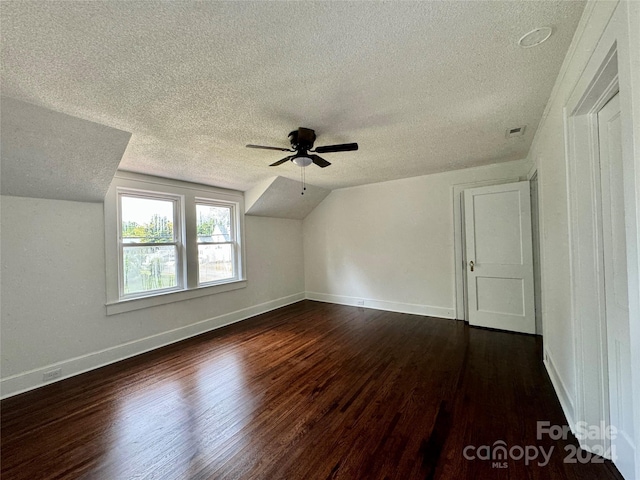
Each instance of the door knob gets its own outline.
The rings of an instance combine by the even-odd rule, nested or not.
[[[474,270],[474,262],[472,261],[469,262],[470,270],[472,273]]]

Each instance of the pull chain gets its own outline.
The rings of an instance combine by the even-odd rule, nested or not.
[[[306,176],[305,167],[300,167],[301,169],[301,182],[302,190],[301,195],[304,195],[304,191],[306,191]]]

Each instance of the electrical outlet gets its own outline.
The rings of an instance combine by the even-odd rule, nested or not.
[[[364,300],[357,300],[357,305],[360,306],[364,306],[365,303]]]
[[[61,368],[58,368],[44,373],[43,376],[43,381],[45,382],[53,380],[57,378],[61,377]]]

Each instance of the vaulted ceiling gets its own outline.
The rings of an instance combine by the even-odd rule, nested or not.
[[[358,141],[360,151],[324,154],[333,165],[323,170],[312,165],[305,171],[308,183],[327,189],[356,185],[518,159],[525,157],[584,6],[582,1],[266,2],[101,1],[83,2],[26,2],[21,0],[1,2],[2,40],[2,95],[132,134],[119,168],[126,170],[245,190],[276,175],[299,179],[300,169],[291,163],[271,168],[267,166],[285,155],[278,152],[246,149],[247,143],[288,147],[287,134],[300,126],[316,129],[318,145]],[[516,43],[522,35],[539,26],[552,26],[555,34],[539,47],[523,49]],[[526,124],[524,137],[505,139],[506,129]],[[88,156],[86,172],[102,158]]]

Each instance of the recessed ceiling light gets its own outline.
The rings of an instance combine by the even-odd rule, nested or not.
[[[517,43],[523,48],[530,48],[539,45],[548,39],[551,35],[553,31],[551,27],[541,27],[535,29],[521,37]]]

